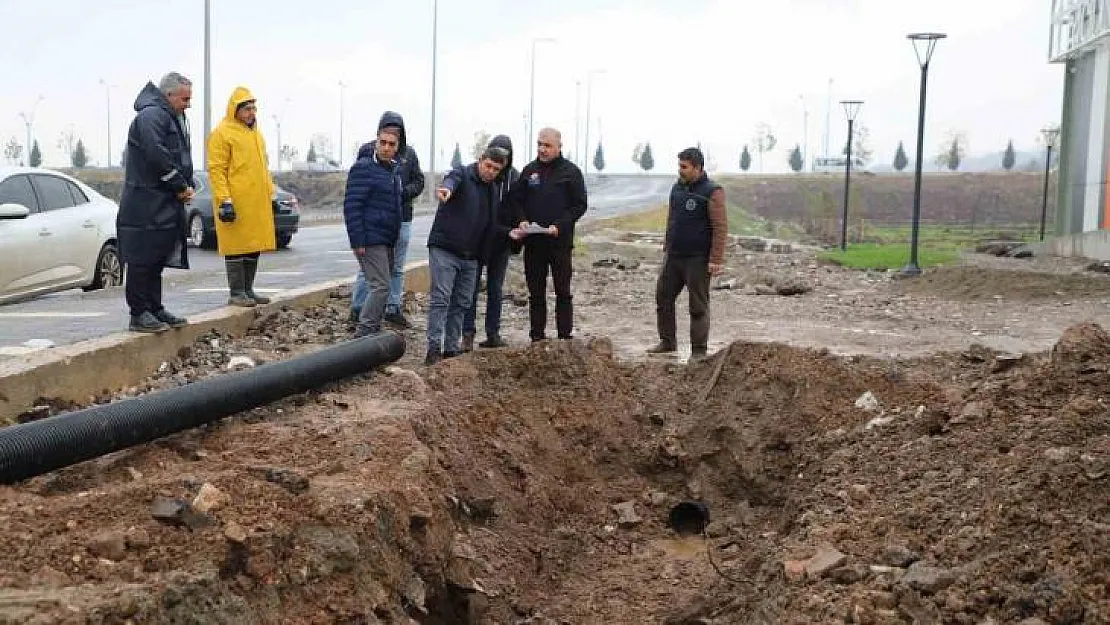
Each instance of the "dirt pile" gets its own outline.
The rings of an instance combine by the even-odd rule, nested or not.
[[[1110,337],[1097,325],[1070,328],[1050,353],[1017,357],[981,349],[911,361],[846,358],[774,344],[735,343],[712,359],[692,365],[616,362],[608,340],[538,343],[522,350],[479,352],[418,372],[398,369],[276,404],[262,411],[0,490],[0,515],[6,529],[0,553],[0,622],[134,622],[441,623],[1007,623],[1096,624],[1110,620],[1110,502],[1105,495],[1110,472]],[[671,507],[685,500],[705,502],[712,518],[705,537],[678,537],[666,524]],[[183,514],[153,515],[176,499]]]

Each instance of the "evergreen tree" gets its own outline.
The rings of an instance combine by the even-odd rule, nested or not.
[[[640,162],[641,168],[646,172],[651,171],[654,167],[654,161],[650,144],[650,142],[645,144],[644,149],[641,155]]]
[[[1016,154],[1014,149],[1012,140],[1010,140],[1003,155],[1002,167],[1007,171],[1011,171],[1014,166],[1016,161]]]
[[[796,173],[800,172],[804,166],[804,162],[800,147],[801,146],[796,145],[791,152],[788,161],[790,168]]]
[[[752,160],[751,155],[749,149],[747,145],[745,145],[741,153],[739,166],[742,171],[747,172],[750,168]]]
[[[593,160],[593,165],[596,171],[601,172],[605,169],[605,162],[602,144],[599,141]]]
[[[457,142],[455,147],[451,161],[451,165],[453,169],[458,169],[462,167],[462,157],[459,143]]]
[[[903,142],[900,141],[898,145],[894,159],[892,164],[895,170],[901,172],[908,166],[908,159],[904,149]]]

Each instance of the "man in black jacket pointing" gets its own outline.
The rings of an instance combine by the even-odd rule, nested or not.
[[[526,279],[529,291],[530,336],[533,341],[545,340],[547,318],[546,295],[547,276],[550,268],[556,297],[556,322],[558,339],[572,338],[573,314],[571,290],[572,258],[575,225],[587,211],[587,194],[583,175],[577,166],[562,156],[561,134],[555,129],[545,128],[537,136],[537,159],[526,165],[510,192],[510,207],[519,225],[515,233],[528,232],[524,245],[524,259]]]

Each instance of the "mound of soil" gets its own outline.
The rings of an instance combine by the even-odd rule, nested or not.
[[[536,343],[525,349],[473,353],[417,373],[399,368],[272,406],[263,414],[229,421],[1,489],[0,622],[409,623],[968,623],[1100,623],[1110,621],[1110,502],[1105,495],[1110,473],[1110,337],[1097,325],[1070,328],[1051,352],[1018,358],[979,348],[909,362],[846,357],[774,344],[736,343],[699,364],[618,363],[607,340]],[[679,536],[667,526],[671,508],[685,500],[706,504],[711,521],[703,536]],[[179,516],[164,515],[165,499],[194,502]]]
[[[989,299],[1000,297],[1009,300],[1059,299],[1064,297],[1083,298],[1110,297],[1110,279],[1101,275],[1077,273],[1045,273],[1015,269],[1001,269],[967,266],[948,266],[931,269],[915,279],[899,283],[906,294],[930,295],[947,299],[962,300]]]

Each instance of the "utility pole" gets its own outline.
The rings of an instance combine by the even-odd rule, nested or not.
[[[279,114],[272,115],[276,128],[277,145],[276,154],[277,171],[281,173],[282,169],[283,150],[284,146],[282,140],[282,124],[287,107],[291,98],[285,97],[281,110]]]
[[[18,113],[25,123],[26,130],[27,142],[25,153],[27,155],[25,163],[27,166],[31,166],[31,154],[33,142],[33,134],[32,130],[35,117],[35,113],[39,104],[44,100],[44,96],[39,95],[32,107],[29,115],[25,112]]]
[[[343,145],[344,135],[344,92],[346,85],[341,79],[338,83],[340,93],[339,94],[339,140],[337,161],[340,168],[344,166],[344,149]]]
[[[529,121],[527,142],[528,144],[528,159],[529,163],[533,159],[535,138],[534,133],[534,118],[535,84],[536,52],[536,43],[545,42],[554,42],[554,38],[532,38],[531,59],[530,86],[530,98],[528,119]]]
[[[822,156],[831,156],[830,151],[830,128],[831,100],[833,79],[829,77],[828,84],[828,89],[825,126],[823,151]]]
[[[586,113],[585,128],[585,148],[588,153],[591,148],[589,141],[590,137],[591,108],[592,100],[592,89],[593,75],[607,72],[603,69],[595,69],[588,72],[587,81]],[[588,169],[591,161],[588,157],[584,164],[583,173],[588,173]]]
[[[580,107],[581,97],[580,93],[581,89],[581,80],[575,80],[576,87],[575,110],[575,154],[577,163],[581,169],[583,159],[581,145]]]
[[[103,78],[99,80],[99,84],[105,87],[106,109],[106,166],[111,168],[112,162],[111,139],[111,108],[110,89],[114,86],[107,83]]]
[[[432,41],[432,54],[431,101],[430,122],[429,172],[434,179],[435,165],[436,125],[436,103],[437,69],[438,19],[438,0],[433,0]]]
[[[212,130],[211,107],[211,9],[210,0],[205,0],[204,7],[204,75],[203,81],[204,99],[203,105],[204,113],[204,135],[201,140],[202,146],[202,159],[206,168],[208,151],[207,142]]]

